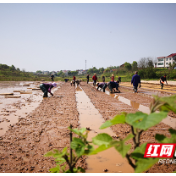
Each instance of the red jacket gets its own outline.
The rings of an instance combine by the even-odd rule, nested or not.
[[[111,82],[114,82],[114,76],[111,77]]]
[[[75,78],[77,77],[73,76],[73,80],[77,79]]]
[[[92,80],[96,81],[97,80],[97,76],[94,75],[92,78]]]

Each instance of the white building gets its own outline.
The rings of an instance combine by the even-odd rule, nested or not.
[[[44,76],[45,75],[48,75],[49,73],[49,71],[43,71]]]
[[[169,67],[170,62],[172,65],[175,61],[173,60],[176,59],[176,53],[173,53],[168,56],[158,57],[157,58],[157,62],[156,67],[161,68],[167,67],[165,68]]]

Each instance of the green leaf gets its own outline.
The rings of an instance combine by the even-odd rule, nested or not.
[[[131,148],[131,144],[126,145],[124,142],[125,141],[119,141],[119,145],[115,146],[115,148],[122,156],[124,158],[130,149]]]
[[[104,145],[101,145],[97,148],[88,154],[90,155],[94,155],[98,153],[108,149],[112,147],[112,145],[108,145],[102,144]]]
[[[138,160],[139,159],[141,158],[142,160],[144,157],[144,155],[147,143],[143,143],[142,145],[138,147],[131,153],[131,157]]]
[[[68,128],[69,130],[76,134],[80,136],[84,135],[83,134],[86,130],[86,128],[82,128],[79,130],[78,128],[72,129],[69,127]]]
[[[85,169],[81,168],[83,167],[77,167],[79,168],[74,168],[75,170],[73,171],[85,173]]]
[[[92,139],[93,144],[98,145],[99,146],[104,144],[105,145],[109,145],[109,144],[113,139],[111,136],[105,133],[101,133],[99,134],[93,138]]]
[[[159,100],[163,102],[165,102],[169,104],[170,105],[166,107],[171,110],[175,113],[176,113],[176,95],[171,95],[173,96],[165,97],[160,97]]]
[[[167,117],[167,112],[162,112],[156,113],[156,112],[149,114],[150,115],[140,112],[138,112],[134,114],[127,114],[126,118],[126,122],[131,125],[135,128],[140,128],[138,129],[146,130],[151,127],[154,126],[159,123],[165,118]]]
[[[94,151],[94,149],[93,145],[89,145],[88,145],[86,150],[85,148],[85,153],[83,154],[88,155],[93,151]]]
[[[55,167],[50,169],[49,171],[53,173],[59,173],[60,171],[60,166],[58,165]]]
[[[139,121],[140,121],[144,119],[144,118],[148,116],[148,114],[141,112],[137,112],[135,113],[131,113],[127,114],[126,119],[126,123],[131,124],[129,125],[136,126],[134,125],[139,123]]]
[[[84,153],[86,146],[85,145],[83,146],[78,146],[75,150],[76,153],[78,157],[84,154]]]
[[[170,143],[170,139],[165,136],[161,134],[156,134],[155,137],[156,140],[161,143]]]
[[[165,136],[160,134],[156,134],[155,137],[156,140],[161,143],[176,143],[176,130],[175,130],[171,128],[170,127],[169,131],[171,135],[171,136],[172,137],[168,138]]]
[[[156,163],[157,163],[159,159],[157,158],[145,158],[143,159],[139,159],[136,163],[137,167],[135,169],[135,173],[139,173],[143,172],[147,170]]]
[[[55,161],[65,161],[63,162],[67,161],[63,158],[56,158]]]
[[[50,157],[54,155],[55,154],[51,151],[47,152],[44,156],[45,157]]]
[[[134,135],[130,133],[127,137],[122,140],[125,142],[134,137]]]
[[[120,114],[122,115],[117,115],[112,119],[107,121],[103,124],[101,126],[99,129],[104,129],[113,125],[120,124],[124,124],[125,122],[125,114]]]
[[[66,164],[62,166],[61,167],[63,174],[65,172]]]

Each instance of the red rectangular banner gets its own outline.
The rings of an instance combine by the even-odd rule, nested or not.
[[[174,153],[176,145],[176,143],[148,143],[146,147],[145,153],[144,156],[146,158],[173,158]],[[175,154],[176,156],[176,153]]]

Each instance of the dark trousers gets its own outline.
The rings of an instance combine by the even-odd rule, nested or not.
[[[133,84],[133,88],[134,92],[138,92],[137,91],[138,86],[134,86]]]
[[[42,84],[40,84],[40,88],[44,94],[43,97],[48,97],[48,92],[44,85]]]
[[[96,86],[96,80],[93,80],[93,86]]]
[[[164,84],[160,82],[161,88],[162,90],[164,85]]]
[[[89,83],[89,79],[87,79],[87,85]]]

